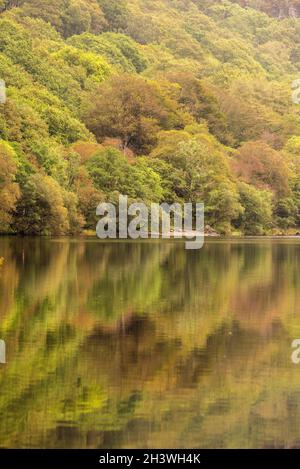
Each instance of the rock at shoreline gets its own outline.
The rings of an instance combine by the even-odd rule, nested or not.
[[[208,236],[213,236],[218,237],[221,235],[209,225],[206,225],[205,228],[205,235]]]

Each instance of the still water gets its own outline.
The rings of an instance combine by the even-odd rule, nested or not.
[[[7,364],[0,366],[0,447],[42,448],[245,448],[300,447],[300,367],[291,363],[291,342],[300,336],[300,240],[286,240],[208,241],[201,251],[186,251],[182,241],[107,243],[92,240],[0,238],[0,257],[5,258],[0,268],[0,338],[6,341]]]

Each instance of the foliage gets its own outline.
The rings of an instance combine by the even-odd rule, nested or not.
[[[6,143],[0,140],[0,225],[3,230],[7,230],[11,220],[11,216],[20,195],[19,186],[15,181],[15,177],[17,169],[17,162],[15,153],[11,147]]]
[[[245,208],[236,222],[236,226],[247,235],[262,235],[269,232],[272,222],[272,192],[265,190],[261,190],[243,182],[238,183],[241,204]]]
[[[88,127],[96,136],[100,141],[107,137],[115,137],[120,138],[123,150],[129,147],[146,153],[156,142],[156,136],[160,128],[167,128],[172,124],[172,120],[176,119],[176,108],[174,113],[172,106],[156,86],[144,79],[137,76],[130,76],[126,74],[118,76],[114,76],[105,82],[101,87],[96,90],[90,98],[91,103],[86,118],[86,123]]]
[[[130,198],[156,202],[161,200],[162,190],[160,184],[160,178],[148,165],[147,159],[139,159],[136,164],[130,164],[121,152],[112,148],[108,148],[102,150],[91,157],[86,166],[96,189],[101,190],[109,197],[117,193],[124,195],[128,195]]]
[[[222,233],[238,232],[263,234],[275,230],[297,229],[300,225],[300,150],[300,108],[292,103],[290,83],[300,75],[299,1],[267,1],[160,0],[117,0],[1,0],[0,5],[0,78],[6,81],[8,101],[0,106],[0,127],[1,151],[12,155],[1,160],[2,182],[1,232],[9,231],[34,234],[72,233],[95,228],[95,208],[101,200],[126,192],[131,198],[169,202],[200,201],[205,202],[207,222]],[[57,212],[52,213],[53,200],[56,200]],[[50,219],[42,226],[42,217]]]

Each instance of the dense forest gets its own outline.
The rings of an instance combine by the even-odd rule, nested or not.
[[[274,17],[280,18],[291,17],[296,17],[300,16],[300,4],[299,0],[239,0],[232,0],[244,7],[248,7],[257,9],[265,12]]]
[[[96,206],[103,200],[115,201],[120,193],[144,202],[205,202],[206,222],[222,234],[241,234],[296,233],[300,224],[300,106],[293,103],[291,83],[300,78],[300,1],[274,0],[225,1],[202,0],[21,0],[0,0],[0,79],[6,80],[7,102],[0,105],[0,232],[30,235],[75,234],[96,228]]]

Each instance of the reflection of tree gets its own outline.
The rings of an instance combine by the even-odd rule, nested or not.
[[[114,321],[122,316],[122,318],[136,314],[140,314],[146,312],[156,301],[160,299],[161,291],[161,266],[168,257],[173,248],[171,244],[153,243],[138,243],[134,245],[130,243],[111,245],[109,250],[106,248],[102,251],[105,256],[105,268],[102,275],[99,276],[90,294],[88,303],[90,307],[99,317],[109,322]]]
[[[6,258],[0,272],[0,337],[6,339],[8,351],[8,364],[0,370],[0,434],[0,446],[136,447],[299,446],[300,394],[298,390],[298,369],[289,365],[291,339],[298,334],[297,318],[299,301],[300,251],[298,245],[279,243],[208,242],[202,251],[188,252],[180,242],[105,243],[90,241],[7,239],[0,241],[0,256]]]

